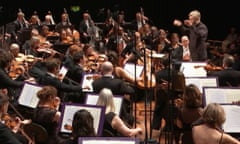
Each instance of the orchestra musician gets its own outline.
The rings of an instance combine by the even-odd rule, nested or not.
[[[224,143],[231,143],[238,144],[240,143],[237,139],[226,133],[222,130],[222,126],[226,119],[225,113],[223,108],[220,104],[214,103],[210,103],[204,108],[203,113],[200,119],[193,123],[192,130],[192,134],[194,143],[196,144],[209,143],[213,144]]]
[[[94,128],[94,119],[93,115],[87,110],[85,109],[81,109],[75,112],[73,117],[71,129],[72,129],[72,133],[70,138],[66,140],[63,144],[78,144],[78,141],[79,137],[93,137],[97,136],[97,135]]]
[[[43,71],[40,78],[38,79],[38,83],[45,86],[48,85],[55,87],[58,91],[58,96],[60,96],[61,100],[64,101],[68,101],[68,96],[69,98],[71,94],[75,94],[79,96],[78,97],[82,98],[81,95],[82,91],[82,87],[80,85],[76,85],[72,83],[69,80],[65,81],[65,79],[60,75],[59,74],[60,67],[62,64],[59,58],[49,58],[45,60],[45,67],[47,71],[45,72]]]
[[[56,24],[55,31],[59,33],[61,32],[61,30],[72,26],[71,22],[70,22],[68,14],[67,14],[65,10],[64,14],[63,12],[61,16],[61,21],[60,22]]]
[[[99,78],[93,81],[92,85],[94,93],[98,93],[104,88],[108,88],[112,91],[114,95],[124,95],[123,108],[121,112],[121,118],[126,121],[131,125],[132,125],[133,121],[133,117],[130,113],[129,106],[130,106],[130,102],[128,102],[132,99],[131,97],[134,93],[134,89],[130,86],[128,85],[122,80],[114,77],[113,74],[114,69],[113,65],[110,61],[106,61],[101,64],[101,68],[100,68],[102,76]],[[126,96],[129,95],[130,95],[130,99]]]
[[[2,93],[1,91],[0,93],[0,121],[1,119],[0,124],[0,143],[17,144],[23,144],[23,143],[22,142],[24,141],[19,141],[21,140],[17,138],[16,134],[12,132],[12,129],[11,129],[6,125],[4,123],[3,119],[2,119],[5,114],[7,114],[8,110],[9,99],[7,95]],[[28,144],[25,142],[24,144]]]
[[[57,89],[51,86],[43,86],[42,89],[37,92],[37,97],[39,98],[39,102],[38,103],[37,108],[34,109],[34,113],[32,121],[38,124],[39,124],[45,128],[48,134],[48,138],[46,144],[58,144],[63,141],[57,133],[57,131],[58,125],[60,121],[61,113],[59,110],[59,108],[61,101],[57,94]]]
[[[88,12],[84,12],[83,15],[82,19],[83,18],[80,22],[79,26],[79,30],[81,37],[80,36],[80,41],[85,44],[88,43],[95,38],[96,38],[95,33],[96,35],[97,30],[96,32],[96,26],[95,28],[94,22],[91,18],[90,14]]]
[[[240,86],[240,71],[236,70],[233,69],[233,67],[235,60],[233,56],[228,54],[225,54],[223,59],[222,62],[222,67],[219,67],[222,69],[220,69],[216,67],[215,70],[213,68],[215,67],[205,67],[207,68],[211,68],[213,69],[208,69],[208,71],[207,75],[210,76],[217,76],[219,81],[219,86],[231,86],[229,87],[236,86]]]
[[[10,29],[8,31],[10,32],[8,32],[11,36],[11,42],[19,42],[19,34],[22,30],[28,28],[29,26],[29,22],[25,19],[25,15],[21,10],[17,13],[17,17],[16,20],[12,22]]]
[[[10,97],[10,101],[16,100],[14,99],[19,95],[18,91],[19,92],[24,84],[24,81],[20,81],[14,80],[10,77],[8,73],[12,62],[13,58],[12,54],[9,52],[4,50],[0,50],[0,82],[1,80],[0,87],[1,89],[5,88],[9,90],[8,91]]]

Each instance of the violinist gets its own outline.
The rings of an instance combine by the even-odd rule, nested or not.
[[[17,144],[28,144],[28,142],[26,138],[18,132],[18,126],[20,122],[20,120],[18,121],[13,121],[9,124],[6,120],[5,122],[6,119],[5,119],[8,114],[7,115],[8,110],[9,100],[7,95],[1,92],[0,93],[0,121],[1,119],[0,126],[0,143]],[[10,125],[12,126],[11,128],[9,127]]]
[[[240,86],[240,71],[236,70],[233,69],[233,66],[235,62],[235,60],[233,56],[229,54],[225,54],[227,55],[224,55],[224,57],[222,61],[222,69],[218,71],[210,71],[208,72],[208,76],[217,76],[219,81],[219,86]]]
[[[82,77],[84,72],[85,61],[84,63],[84,56],[82,51],[77,51],[79,52],[74,53],[72,57],[73,61],[73,63],[72,68],[71,66],[69,70],[68,68],[68,71],[66,75],[66,76],[75,81],[79,83],[79,85],[82,81]]]
[[[24,82],[23,81],[13,80],[8,74],[9,69],[11,65],[13,58],[12,54],[9,52],[4,50],[0,50],[0,82],[1,80],[0,86],[1,90],[3,88],[7,88],[10,95],[14,97],[9,98],[11,99],[9,100],[15,100],[15,97],[19,95],[19,90],[21,90],[21,89],[24,84]]]
[[[33,121],[34,122],[38,124],[39,124],[45,128],[48,134],[48,138],[46,144],[58,144],[60,143],[62,139],[57,134],[57,128],[60,121],[61,113],[59,110],[59,108],[61,101],[57,94],[57,89],[51,86],[44,86],[42,89],[37,92],[37,97],[39,98],[39,102],[37,108],[34,110]]]
[[[45,67],[47,71],[42,74],[38,81],[39,83],[40,84],[45,86],[48,85],[55,87],[58,91],[58,95],[61,96],[63,102],[64,101],[68,101],[68,98],[70,94],[76,93],[77,95],[81,95],[82,91],[82,87],[79,85],[75,85],[68,80],[64,79],[59,74],[60,67],[62,64],[60,60],[61,59],[55,58],[48,58],[50,59],[46,59],[45,63]]]

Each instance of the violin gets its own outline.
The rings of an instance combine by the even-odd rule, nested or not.
[[[199,68],[203,67],[206,71],[220,71],[224,69],[223,67],[212,65],[208,64],[204,66],[199,66],[197,65],[193,67],[195,68]]]
[[[7,127],[11,129],[14,133],[20,132],[28,141],[28,144],[35,144],[33,140],[26,134],[22,127],[23,125],[30,124],[31,122],[31,120],[23,120],[23,121],[18,117],[7,113],[2,116],[2,120]]]

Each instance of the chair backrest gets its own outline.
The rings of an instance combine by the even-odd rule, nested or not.
[[[26,134],[31,138],[33,139],[36,144],[41,143],[46,143],[46,142],[48,138],[48,133],[45,128],[38,124],[34,123],[29,123],[31,124],[27,124],[23,126],[23,129]]]

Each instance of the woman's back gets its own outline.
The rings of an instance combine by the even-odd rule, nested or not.
[[[201,124],[203,125],[194,126],[192,130],[193,131],[192,135],[193,134],[194,143],[197,144],[240,144],[240,142],[236,139],[228,134],[227,134],[216,129],[210,127],[205,124]]]

